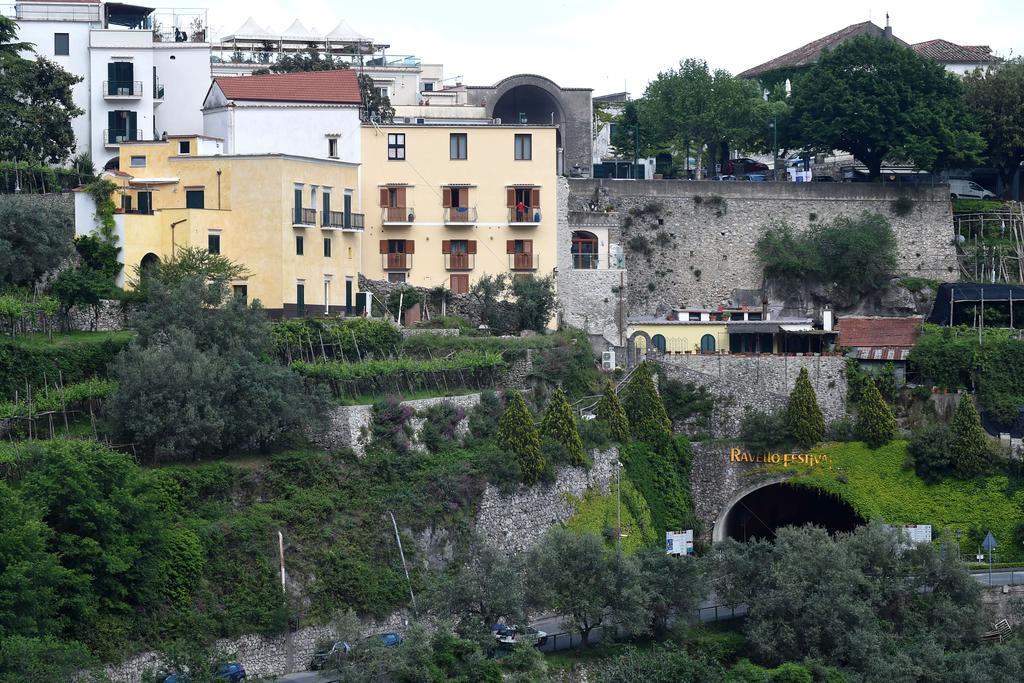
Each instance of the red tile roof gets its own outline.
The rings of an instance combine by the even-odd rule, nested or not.
[[[869,347],[906,348],[913,346],[920,333],[923,317],[918,316],[901,318],[891,317],[864,317],[844,316],[837,321],[837,328],[839,333],[837,344],[846,348]]]
[[[777,69],[799,67],[815,63],[819,58],[822,52],[827,49],[832,49],[853,38],[862,35],[881,37],[885,35],[885,30],[869,21],[851,25],[762,64],[751,68],[737,75],[738,78],[755,78],[763,74]],[[895,37],[897,43],[906,46],[907,44]]]
[[[911,45],[913,49],[921,56],[943,63],[993,63],[997,61],[996,57],[991,54],[991,48],[987,46],[963,46],[941,39],[937,39]]]
[[[348,104],[357,105],[361,103],[360,92],[356,72],[347,68],[328,71],[215,78],[215,82],[229,100]]]

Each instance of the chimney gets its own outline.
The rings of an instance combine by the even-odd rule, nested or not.
[[[892,28],[890,24],[889,14],[886,12],[886,24],[884,28],[884,37],[891,40],[893,37],[892,32]]]
[[[833,312],[830,306],[826,305],[822,313],[823,330],[827,332],[833,331],[834,322],[833,319]]]

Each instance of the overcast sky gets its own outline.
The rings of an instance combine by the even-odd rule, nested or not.
[[[1003,57],[1024,52],[1024,0],[892,0],[888,3],[822,0],[759,1],[633,0],[523,0],[501,3],[464,0],[360,2],[333,0],[286,2],[279,0],[209,0],[209,21],[215,35],[228,35],[251,16],[262,26],[281,32],[297,17],[308,27],[327,33],[343,18],[359,32],[391,45],[389,53],[418,55],[425,62],[443,62],[446,76],[461,76],[466,83],[489,84],[514,73],[530,72],[548,76],[564,87],[591,87],[599,94],[627,89],[636,97],[657,73],[690,56],[705,59],[711,66],[737,73],[844,27],[870,19],[882,27],[888,10],[895,35],[910,43],[939,38],[962,44],[986,44]],[[201,0],[163,0],[155,5],[189,7],[203,4]]]

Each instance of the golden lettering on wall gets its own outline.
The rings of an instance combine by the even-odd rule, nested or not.
[[[780,464],[784,467],[798,464],[812,466],[817,466],[827,463],[829,459],[827,454],[805,453],[762,453],[752,454],[734,446],[730,451],[730,462],[740,462],[770,464]]]

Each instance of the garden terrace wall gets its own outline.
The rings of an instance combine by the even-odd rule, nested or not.
[[[569,179],[568,212],[613,210],[620,219],[609,231],[609,242],[623,245],[628,276],[627,305],[629,315],[656,314],[680,305],[714,305],[728,303],[736,289],[759,290],[762,286],[762,268],[754,253],[754,245],[767,227],[783,220],[799,231],[841,215],[854,217],[866,211],[884,215],[891,222],[897,242],[897,271],[914,276],[948,282],[958,277],[948,185],[902,186],[862,183],[768,183],[654,180]],[[651,244],[649,257],[626,245],[640,234]],[[894,213],[894,201],[902,196],[911,199],[910,212],[903,216]],[[563,238],[559,249],[569,249]]]

